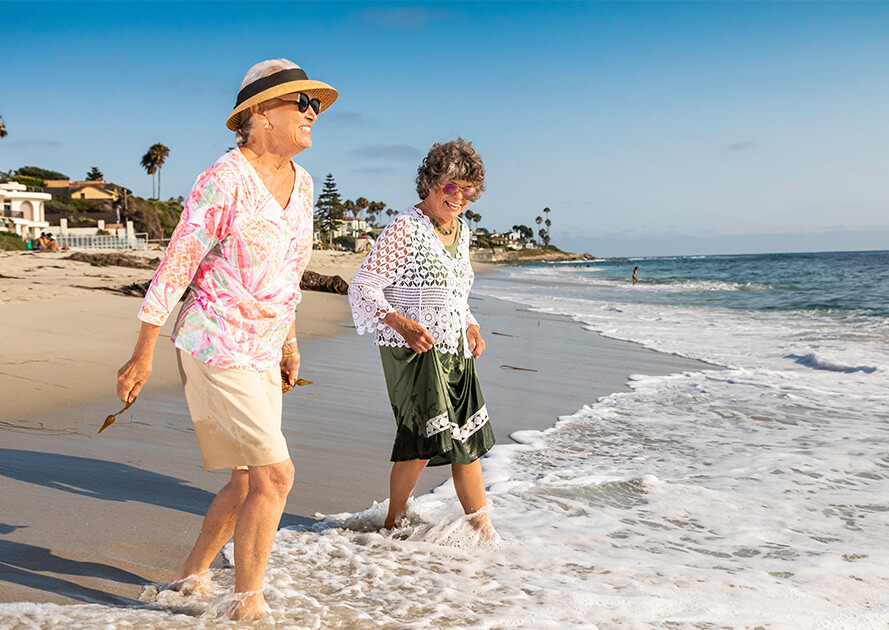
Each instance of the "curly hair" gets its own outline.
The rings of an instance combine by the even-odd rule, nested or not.
[[[416,179],[417,191],[421,199],[426,199],[432,189],[438,185],[447,181],[462,180],[470,182],[476,189],[476,194],[468,200],[473,201],[477,200],[486,188],[485,181],[485,169],[480,155],[476,152],[471,143],[462,138],[444,143],[435,143],[419,167]]]

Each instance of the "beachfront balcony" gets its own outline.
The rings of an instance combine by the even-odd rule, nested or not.
[[[11,223],[13,231],[23,238],[36,238],[49,224],[45,219],[44,203],[52,198],[50,194],[29,190],[27,186],[14,182],[0,183],[0,211],[7,224]]]

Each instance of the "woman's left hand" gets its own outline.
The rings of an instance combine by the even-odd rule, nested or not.
[[[288,382],[291,386],[295,386],[298,375],[300,364],[300,355],[297,349],[293,349],[293,356],[283,357],[280,363],[282,378]]]
[[[479,331],[479,327],[476,325],[469,325],[466,330],[466,336],[470,352],[475,359],[479,358],[485,349],[486,345]]]

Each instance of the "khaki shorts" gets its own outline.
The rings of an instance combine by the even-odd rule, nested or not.
[[[208,365],[177,349],[177,360],[190,412],[205,468],[209,470],[224,468],[242,468],[280,463],[289,459],[289,451],[281,429],[282,421],[282,398],[280,368],[276,366],[263,372],[258,372],[224,369]]]

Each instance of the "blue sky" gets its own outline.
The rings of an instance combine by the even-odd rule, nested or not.
[[[172,149],[162,173],[162,197],[187,195],[194,178],[235,142],[224,124],[245,71],[260,59],[286,57],[341,91],[339,101],[319,118],[313,132],[314,146],[295,158],[320,182],[332,172],[344,197],[364,196],[400,209],[416,201],[413,181],[419,161],[433,142],[462,136],[472,141],[486,162],[488,191],[472,208],[483,216],[481,224],[495,231],[533,222],[545,206],[551,208],[553,242],[566,249],[613,256],[889,248],[889,3],[577,2],[386,3],[182,2],[34,3],[1,2],[3,32],[0,47],[0,110],[10,134],[0,141],[0,172],[34,164],[81,179],[94,164],[111,180],[149,197],[152,181],[138,163],[149,146],[158,140]]]

